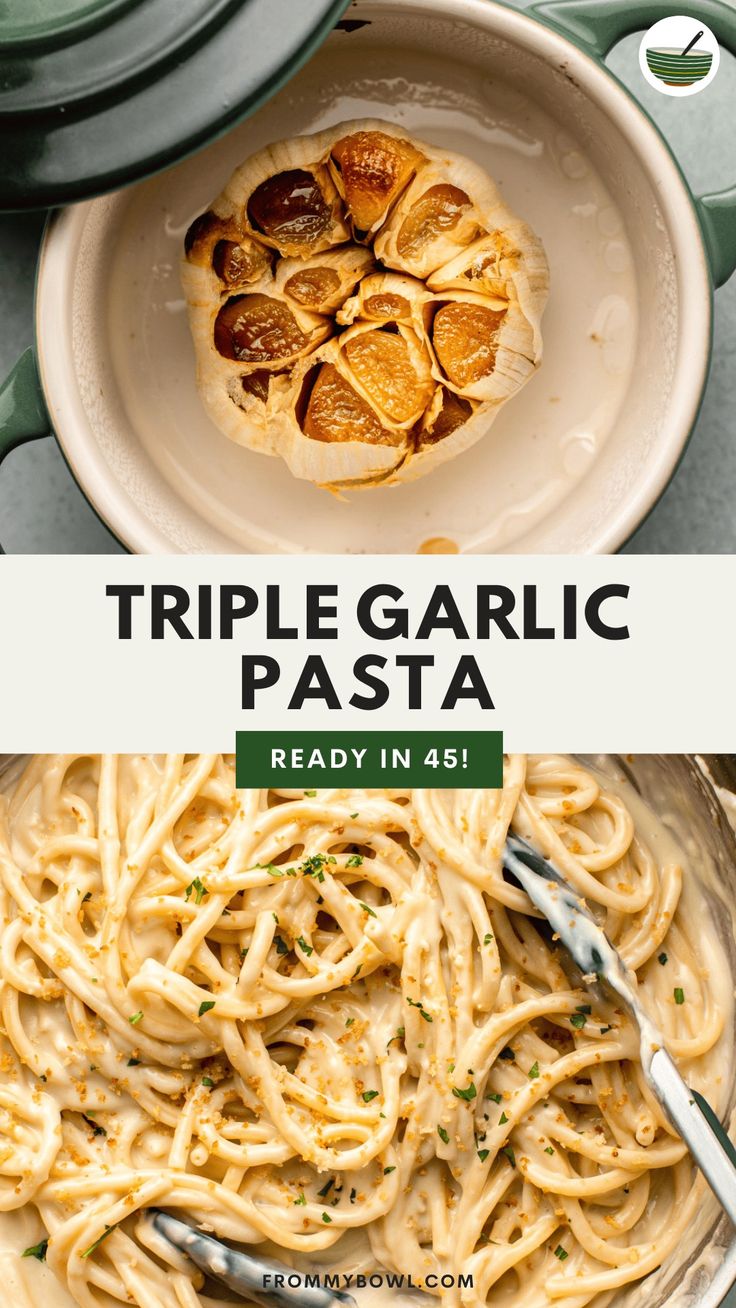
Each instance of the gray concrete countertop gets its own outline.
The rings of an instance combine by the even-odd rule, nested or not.
[[[714,358],[712,372],[700,418],[678,473],[663,498],[626,548],[635,553],[736,553],[736,449],[734,413],[736,387],[736,278],[716,295]],[[118,552],[121,547],[97,519],[75,483],[52,438],[22,446],[8,457],[0,472],[0,541],[7,552],[101,553]],[[736,182],[736,151],[733,128],[733,106],[736,101],[736,61],[724,54],[717,80],[700,95],[682,100],[664,97],[645,84],[637,64],[639,37],[630,37],[613,52],[609,65],[630,86],[667,135],[695,192],[720,189]],[[4,377],[32,338],[32,305],[34,270],[43,220],[41,215],[0,216],[0,377]],[[519,7],[526,7],[530,0],[515,0]]]

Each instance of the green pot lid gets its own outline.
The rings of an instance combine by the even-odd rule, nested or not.
[[[350,0],[0,0],[0,210],[56,206],[122,186],[167,166],[201,146],[246,116],[292,76],[328,33]]]

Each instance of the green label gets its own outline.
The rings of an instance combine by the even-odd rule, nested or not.
[[[373,732],[369,731],[279,732],[240,731],[236,733],[236,783],[238,788],[282,788],[286,789],[415,787],[500,789],[503,779],[503,736],[501,731],[474,732],[424,731]]]

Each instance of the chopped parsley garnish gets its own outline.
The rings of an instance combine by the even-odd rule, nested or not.
[[[303,1192],[300,1192],[299,1197],[293,1201],[295,1206],[305,1206],[307,1201]]]
[[[483,940],[484,945],[488,945],[494,940],[493,934],[489,932],[484,937],[484,942]]]
[[[376,1090],[370,1090],[362,1093],[362,1099],[367,1103],[371,1101],[378,1096],[379,1092]]]
[[[336,858],[331,855],[319,854],[308,856],[300,865],[298,870],[305,876],[316,876],[318,880],[324,881],[324,874],[320,875],[321,869],[328,864],[336,864]]]
[[[322,1214],[322,1222],[329,1224],[332,1222],[332,1218],[324,1211]]]
[[[515,1154],[513,1148],[509,1145],[502,1148],[501,1152],[505,1154],[511,1164],[512,1168],[516,1166]]]
[[[576,1006],[576,1012],[588,1015],[592,1013],[591,1005],[587,1004]]]
[[[107,1132],[104,1127],[95,1122],[90,1114],[82,1114],[83,1119],[92,1130],[95,1136],[106,1136]]]
[[[22,1258],[32,1257],[42,1262],[46,1260],[46,1254],[50,1238],[46,1238],[37,1244],[29,1247],[22,1252]]]
[[[535,1061],[531,1068],[529,1069],[528,1076],[529,1079],[534,1079],[538,1078],[540,1074],[538,1061]]]
[[[397,1167],[393,1166],[388,1166],[383,1169],[383,1175],[385,1176],[395,1171]]]
[[[426,1021],[430,1023],[433,1022],[433,1017],[424,1009],[422,1000],[417,1001],[411,998],[407,997],[407,1003],[412,1007],[418,1009],[421,1017]]]
[[[310,798],[316,797],[317,791],[315,790],[304,790],[304,796]]]
[[[203,1077],[201,1083],[203,1087],[210,1088],[214,1088],[214,1081],[209,1077]]]
[[[377,915],[373,909],[362,901],[359,901],[360,906],[364,912],[365,912],[376,919]]]
[[[116,1229],[117,1223],[111,1226],[106,1226],[102,1235],[95,1241],[80,1255],[82,1258],[86,1258],[91,1255],[110,1234],[114,1230]]]
[[[350,1203],[354,1203],[356,1199],[357,1195],[357,1191],[353,1188],[350,1193],[349,1199]]]
[[[127,1066],[131,1067],[135,1066],[139,1066],[141,1064],[141,1060],[137,1058],[130,1058],[127,1063]]]
[[[570,1022],[573,1027],[577,1029],[582,1029],[586,1024],[587,1017],[584,1013],[575,1012],[570,1017]]]
[[[481,1162],[485,1162],[489,1155],[490,1151],[487,1149],[477,1150],[477,1155]]]
[[[362,855],[357,854],[353,854],[346,860],[346,867],[358,867],[362,866],[364,859]]]
[[[401,1027],[397,1028],[396,1033],[388,1040],[386,1048],[389,1049],[392,1043],[402,1039],[405,1037],[405,1029],[402,1025]]]
[[[286,955],[290,952],[288,944],[283,939],[280,935],[275,935],[274,940],[276,946],[277,954],[282,956]]]
[[[357,811],[349,815],[351,819],[355,819],[359,817],[359,812]]]
[[[605,1034],[613,1029],[613,1025],[609,1025],[600,1028],[600,1034]]]
[[[331,1188],[335,1185],[335,1178],[331,1177],[326,1183],[318,1192],[318,1197],[327,1197]]]
[[[188,902],[191,894],[195,894],[195,901],[196,905],[201,904],[203,898],[210,894],[198,876],[187,886],[185,893],[185,898]]]
[[[668,956],[665,952],[661,952],[658,956],[658,960],[659,964],[664,966],[668,961]]]
[[[437,1131],[440,1138],[445,1144],[449,1144],[449,1135],[445,1128],[438,1124]]]
[[[214,1008],[216,1001],[204,1001],[199,1005],[198,1015],[201,1017]]]
[[[128,1020],[131,1025],[136,1025],[142,1020],[143,1016],[143,1011],[139,1009],[139,1011],[130,1016]]]
[[[308,956],[314,952],[313,947],[306,942],[302,936],[299,936],[296,943],[297,943],[302,951]]]
[[[485,1096],[486,1099],[489,1099],[496,1103],[500,1103],[502,1099],[502,1095],[498,1093],[492,1092],[487,1092]]]
[[[553,1147],[551,1146],[547,1146],[544,1151],[545,1153],[549,1155],[553,1155],[555,1151]]]
[[[507,1123],[509,1119],[505,1113],[503,1111],[499,1119],[499,1125],[503,1125]]]
[[[680,1005],[684,1004],[685,1000],[685,996],[684,991],[681,987],[676,987],[674,990],[674,999],[676,1004]]]
[[[345,1024],[346,1028],[347,1028],[353,1025],[355,1021],[355,1017],[350,1017],[346,1020]]]
[[[467,1102],[471,1101],[476,1098],[477,1092],[475,1085],[472,1081],[466,1088],[462,1089],[455,1087],[452,1088],[452,1092],[454,1096]]]
[[[559,1243],[554,1252],[554,1256],[560,1260],[560,1261],[564,1261],[568,1257],[568,1253]]]
[[[515,1061],[515,1054],[513,1050],[510,1046],[506,1046],[500,1051],[499,1058],[510,1061]]]

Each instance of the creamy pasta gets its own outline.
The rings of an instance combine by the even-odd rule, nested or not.
[[[686,1076],[718,1105],[722,1092],[725,1004],[714,974],[726,975],[715,934],[677,863],[655,859],[622,796],[577,762],[561,756],[507,757],[502,791],[237,791],[228,756],[36,757],[0,804],[2,1079],[0,1086],[0,1210],[34,1214],[39,1243],[32,1249],[82,1307],[214,1308],[228,1297],[156,1237],[145,1212],[159,1206],[290,1265],[400,1273],[452,1308],[604,1305],[673,1254],[703,1200],[704,1184],[641,1076],[636,1032],[609,995],[588,989],[522,891],[504,879],[500,855],[510,826],[553,859],[594,909],[630,967]]]

